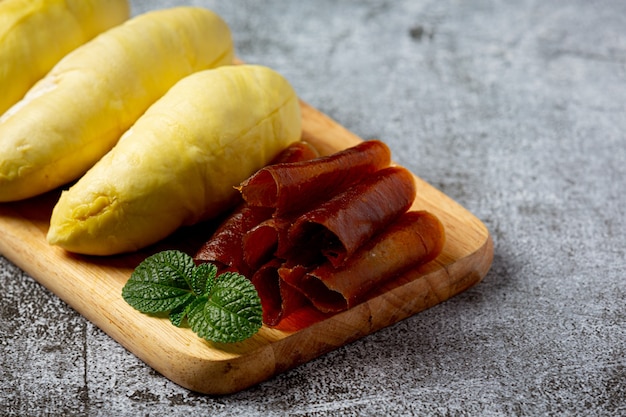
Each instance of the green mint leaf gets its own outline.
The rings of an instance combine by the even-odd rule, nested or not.
[[[177,327],[181,327],[182,323],[184,319],[193,308],[198,304],[202,304],[206,302],[206,297],[191,297],[189,301],[173,309],[172,310],[169,315],[170,322]]]
[[[149,257],[139,264],[132,274],[122,291],[122,297],[132,306],[143,313],[155,313],[169,311],[189,302],[193,295],[190,291],[187,281],[192,274],[195,266],[192,258],[182,252],[173,250],[160,252]]]
[[[169,313],[169,319],[173,325],[180,327],[186,318],[192,330],[205,339],[217,342],[230,343],[241,341],[250,337],[258,331],[262,325],[262,309],[260,299],[254,286],[247,278],[237,273],[225,273],[216,278],[218,268],[212,264],[203,264],[196,266],[192,257],[180,251],[168,250],[150,256],[137,266],[122,290],[122,295],[126,302],[139,311],[146,313]]]
[[[212,341],[224,343],[232,343],[244,340],[255,334],[262,325],[262,311],[260,299],[254,285],[246,278],[240,274],[228,272],[219,276],[214,285],[205,303],[199,303],[188,312],[188,321],[193,331],[203,338]]]
[[[209,294],[214,283],[217,275],[217,268],[214,264],[208,263],[204,263],[195,268],[192,275],[190,285],[194,292],[198,295],[207,295]]]
[[[134,281],[145,281],[158,283],[174,287],[189,289],[188,279],[192,276],[195,265],[192,257],[180,251],[174,250],[167,250],[155,254],[148,257],[142,262],[138,266],[132,274],[130,279]]]
[[[157,313],[169,311],[187,303],[195,297],[194,294],[187,290],[153,282],[137,281],[133,281],[129,280],[124,287],[122,292],[122,296],[126,302],[136,309],[144,313]]]

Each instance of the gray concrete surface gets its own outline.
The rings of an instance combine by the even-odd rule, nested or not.
[[[186,391],[160,376],[8,261],[0,258],[0,416],[74,415],[79,416],[195,415],[332,416],[398,415],[469,416],[551,415],[626,416],[626,222],[626,3],[622,0],[539,1],[535,0],[271,1],[195,1],[185,3],[208,6],[222,15],[233,28],[239,55],[247,61],[268,65],[285,74],[303,98],[362,137],[383,139],[390,145],[397,160],[475,213],[493,232],[496,253],[492,269],[481,284],[440,305],[243,392],[224,397],[203,396]],[[134,13],[185,1],[132,1]]]

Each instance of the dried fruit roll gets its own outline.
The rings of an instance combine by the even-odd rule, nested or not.
[[[409,209],[415,199],[416,191],[413,175],[405,168],[395,166],[382,169],[330,199],[312,208],[300,216],[288,230],[289,247],[298,248],[303,246],[320,250],[334,266],[340,265],[348,258],[365,242]]]
[[[322,199],[326,199],[381,168],[388,166],[391,158],[389,148],[381,141],[371,140],[334,154],[311,161],[297,163],[273,165],[262,169],[250,178],[243,182],[239,188],[245,201],[250,205],[257,206],[272,207],[276,209],[275,215],[280,216],[298,211],[309,206]]]
[[[339,268],[334,268],[330,262],[316,268],[291,284],[300,288],[321,312],[337,312],[351,307],[362,300],[367,293],[385,281],[410,268],[429,262],[438,256],[442,249],[445,239],[444,228],[436,216],[424,211],[412,211],[406,213],[380,234],[370,240]]]
[[[297,289],[284,280],[280,279],[279,272],[284,267],[281,260],[274,258],[259,268],[252,276],[251,281],[257,290],[262,303],[263,313],[263,322],[267,325],[274,326],[278,324],[282,319],[301,307],[311,305],[304,295]]]
[[[250,264],[254,249],[260,249],[261,245],[256,244],[249,250],[244,250],[244,235],[271,217],[273,209],[262,207],[251,207],[242,203],[224,220],[213,234],[202,246],[194,256],[194,262],[199,263],[213,263],[217,265],[219,270],[229,270],[238,271],[246,276],[250,276]],[[293,162],[312,159],[319,156],[316,150],[309,144],[305,142],[296,142],[281,152],[270,164]],[[258,267],[255,262],[254,267]]]
[[[219,272],[230,271],[238,272],[248,277],[251,275],[245,258],[245,253],[243,249],[242,238],[248,231],[252,229],[260,223],[271,217],[271,209],[255,207],[250,207],[246,205],[242,204],[221,223],[210,239],[206,241],[194,256],[195,264],[210,263],[216,264]]]

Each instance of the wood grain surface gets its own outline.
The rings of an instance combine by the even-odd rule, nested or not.
[[[193,254],[216,226],[210,223],[182,229],[166,240],[139,252],[121,256],[95,257],[74,255],[47,244],[46,239],[50,213],[59,195],[59,190],[21,202],[0,204],[0,252],[150,366],[174,382],[193,391],[211,394],[224,394],[239,391],[442,302],[476,284],[487,274],[493,258],[493,244],[488,230],[476,217],[454,201],[416,176],[418,195],[412,208],[427,210],[437,215],[445,226],[447,238],[442,254],[434,261],[418,269],[408,272],[377,290],[367,301],[336,315],[323,317],[306,310],[295,313],[277,328],[264,327],[252,338],[237,344],[216,344],[199,339],[190,329],[173,327],[167,318],[150,316],[137,312],[122,299],[121,291],[132,271],[145,257],[160,250],[176,248]],[[324,155],[357,144],[361,139],[325,115],[303,102],[303,140],[310,141]]]

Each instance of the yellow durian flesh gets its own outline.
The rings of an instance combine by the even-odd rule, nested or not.
[[[0,201],[14,201],[34,196],[61,186],[79,177],[113,147],[120,137],[137,119],[143,112],[179,80],[194,72],[232,63],[234,52],[230,30],[221,18],[207,9],[192,7],[178,7],[149,12],[134,18],[100,35],[67,55],[17,103],[0,118]]]
[[[73,186],[62,194],[52,213],[48,242],[74,252],[93,255],[108,255],[136,250],[157,242],[184,225],[191,225],[219,214],[231,206],[239,194],[234,188],[250,175],[271,161],[281,150],[301,138],[301,117],[298,99],[292,87],[282,76],[267,67],[251,65],[238,65],[199,72],[180,81],[161,99],[152,106],[120,140],[118,144]]]
[[[0,115],[15,103],[64,56],[77,47],[85,43],[100,33],[123,22],[129,18],[130,10],[127,0],[2,0],[0,4],[0,92]]]

